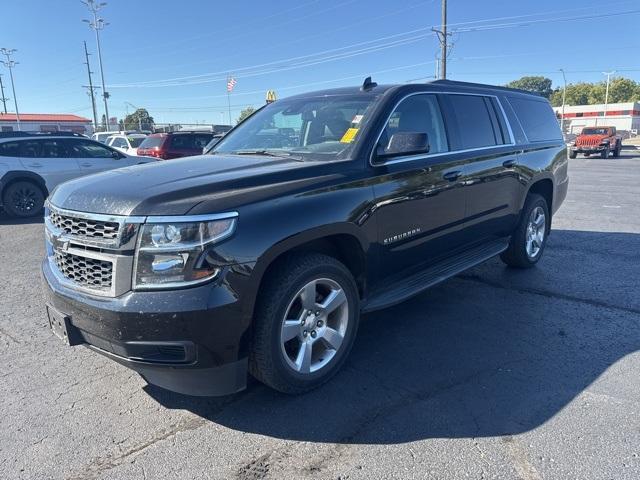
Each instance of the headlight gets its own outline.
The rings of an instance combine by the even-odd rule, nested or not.
[[[204,282],[213,278],[219,273],[219,268],[209,262],[207,256],[207,251],[210,246],[232,235],[235,229],[237,214],[233,213],[220,216],[186,217],[148,217],[147,223],[143,224],[140,232],[134,270],[134,288],[139,289],[168,288],[192,285]]]

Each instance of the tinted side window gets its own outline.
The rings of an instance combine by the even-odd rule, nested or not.
[[[0,143],[0,156],[11,156],[15,157],[18,156],[19,146],[19,141],[9,141],[11,142]]]
[[[391,115],[383,131],[377,148],[386,148],[392,135],[399,132],[428,133],[429,154],[449,151],[446,133],[438,102],[435,95],[427,94],[419,94],[408,97],[399,104]]]
[[[84,158],[113,158],[113,151],[107,148],[99,143],[85,140],[68,140],[71,157]]]
[[[25,140],[19,142],[18,156],[28,158],[37,158],[41,157],[42,143],[36,140]]]
[[[529,141],[533,142],[555,140],[560,140],[562,137],[556,116],[548,102],[544,101],[514,97],[509,97],[508,100],[512,106],[520,122]]]
[[[67,152],[64,141],[59,139],[52,139],[50,140],[40,140],[41,148],[41,156],[44,158],[67,158]]]
[[[456,121],[457,133],[461,144],[459,149],[471,149],[492,146],[503,143],[501,132],[496,131],[496,125],[495,114],[489,98],[475,95],[456,95],[448,95],[449,104]]]

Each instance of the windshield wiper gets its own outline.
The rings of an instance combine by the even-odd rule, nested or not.
[[[303,161],[302,157],[294,155],[288,152],[280,151],[273,151],[262,149],[257,149],[255,150],[241,150],[229,152],[230,154],[237,155],[253,155],[274,157],[283,158],[290,158],[297,161]]]

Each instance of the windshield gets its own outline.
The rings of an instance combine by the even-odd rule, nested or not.
[[[129,142],[132,148],[136,148],[144,141],[146,137],[128,137]]]
[[[340,160],[348,158],[359,130],[368,119],[368,115],[377,97],[370,95],[340,95],[336,96],[301,98],[277,101],[261,109],[225,136],[216,146],[212,153],[239,154],[266,154],[298,157],[302,159],[319,160]]]
[[[607,129],[609,128],[584,128],[582,132],[583,135],[607,135],[609,130]]]

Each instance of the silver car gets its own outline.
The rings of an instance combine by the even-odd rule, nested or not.
[[[129,155],[78,134],[6,132],[0,134],[0,205],[8,215],[18,217],[30,217],[39,214],[49,193],[60,183],[81,176],[136,164],[149,162],[149,158]]]

